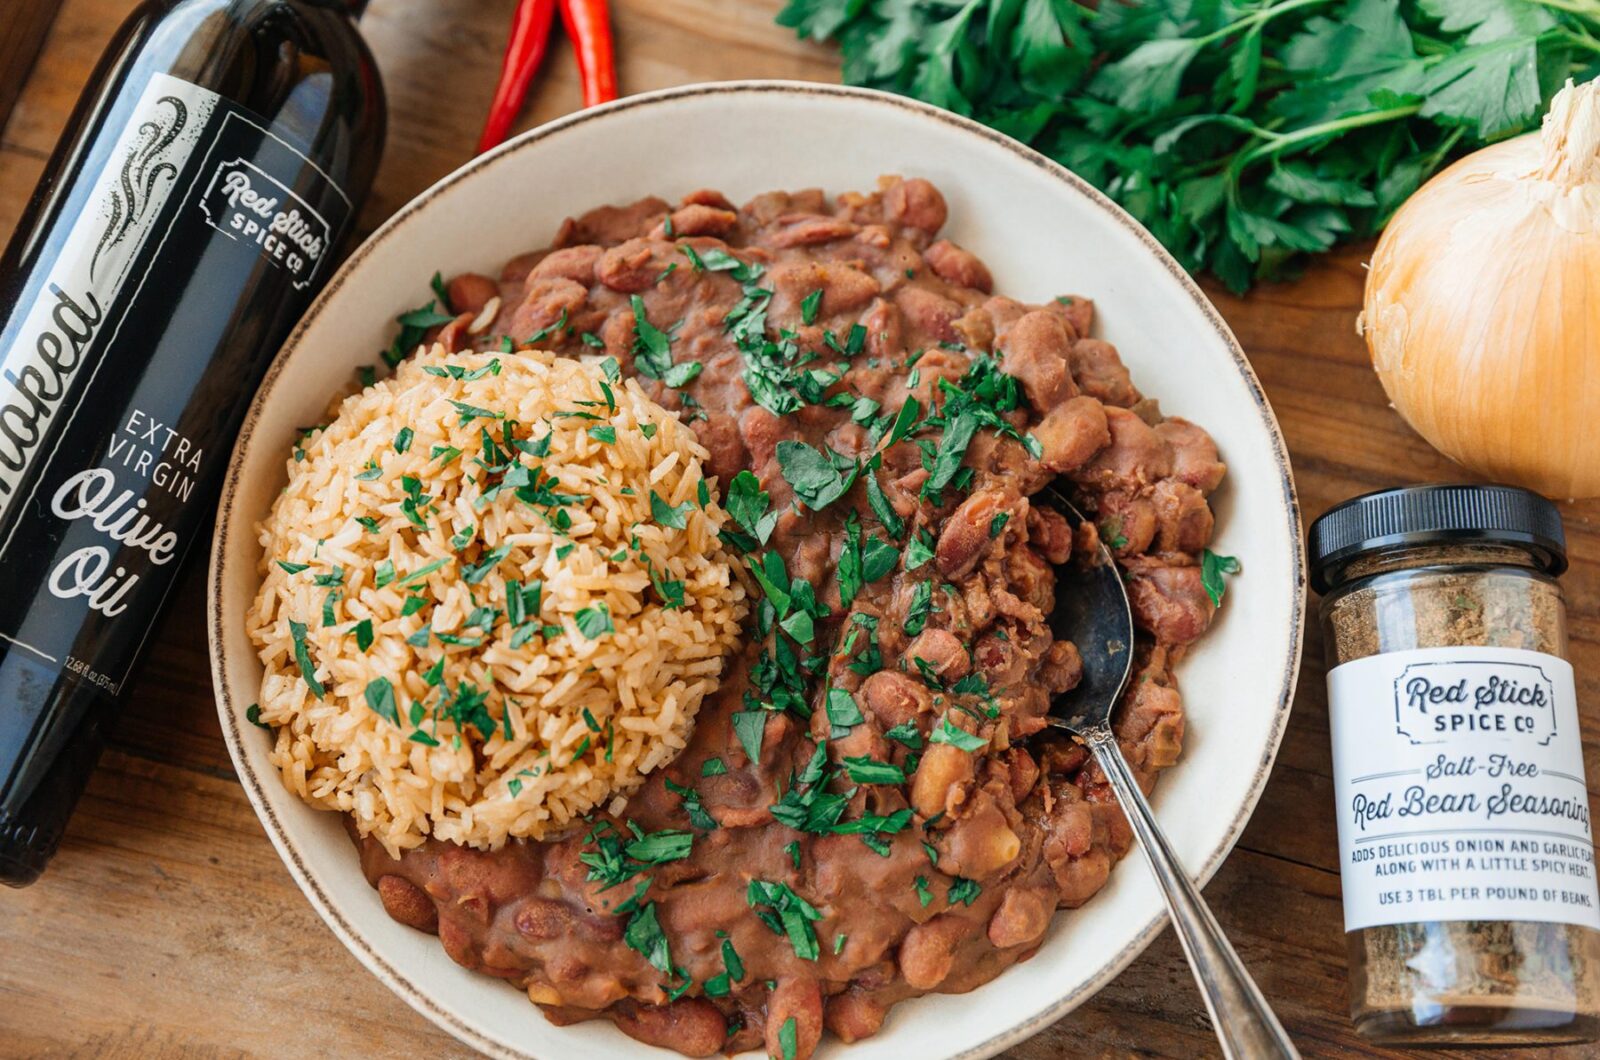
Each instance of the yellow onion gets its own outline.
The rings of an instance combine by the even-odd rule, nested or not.
[[[1371,264],[1360,321],[1379,378],[1398,412],[1434,447],[1472,471],[1561,498],[1600,496],[1600,86],[1569,84],[1554,99],[1540,131],[1482,149],[1441,172],[1405,203],[1384,231]]]

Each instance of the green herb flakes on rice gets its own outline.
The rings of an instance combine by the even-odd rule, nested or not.
[[[273,760],[288,787],[314,805],[350,813],[362,835],[374,835],[393,854],[428,837],[493,849],[510,837],[542,838],[606,801],[624,797],[683,748],[700,705],[717,685],[747,608],[741,566],[718,536],[728,517],[714,501],[702,469],[708,456],[691,430],[606,364],[586,364],[537,352],[447,355],[438,347],[401,364],[396,375],[342,400],[330,425],[299,441],[303,456],[288,460],[288,484],[259,528],[264,583],[246,621],[265,668],[258,719],[277,730]]]

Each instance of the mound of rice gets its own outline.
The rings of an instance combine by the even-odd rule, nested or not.
[[[606,365],[587,364],[535,352],[446,354],[438,346],[403,363],[396,374],[341,401],[330,424],[302,439],[288,463],[288,484],[257,531],[263,548],[262,587],[246,621],[264,667],[258,722],[277,729],[273,760],[288,787],[314,805],[351,813],[361,834],[376,836],[392,853],[437,838],[489,849],[514,836],[542,838],[605,801],[624,797],[683,748],[702,700],[715,689],[747,608],[741,567],[717,536],[728,516],[713,501],[702,468],[707,456],[690,429]]]

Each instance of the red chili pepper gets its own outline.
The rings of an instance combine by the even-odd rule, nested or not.
[[[519,0],[494,97],[477,149],[480,154],[502,143],[515,123],[524,103],[532,81],[545,56],[556,9],[556,0]]]
[[[618,95],[614,43],[607,0],[560,0],[564,26],[575,47],[582,86],[584,107],[589,107],[616,99]]]

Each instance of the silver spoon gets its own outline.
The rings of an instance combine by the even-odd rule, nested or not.
[[[1165,898],[1175,930],[1199,986],[1223,1051],[1232,1060],[1300,1056],[1167,842],[1112,733],[1111,716],[1130,675],[1135,634],[1128,595],[1110,552],[1102,545],[1094,562],[1085,564],[1080,556],[1057,568],[1056,603],[1049,621],[1055,638],[1070,640],[1078,647],[1084,667],[1081,683],[1052,702],[1050,724],[1073,734],[1086,745],[1105,774],[1137,837]],[[1075,529],[1086,518],[1052,485],[1031,499],[1059,511]]]

